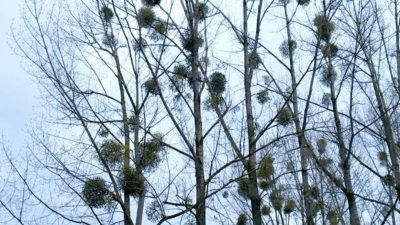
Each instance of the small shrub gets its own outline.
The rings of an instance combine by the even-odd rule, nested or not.
[[[184,49],[188,51],[192,52],[196,50],[202,46],[204,41],[203,40],[199,35],[193,34],[189,32],[181,38],[181,41]]]
[[[242,178],[241,178],[237,181],[238,185],[238,194],[243,197],[246,198],[250,197],[249,196],[249,179],[245,177],[244,177]]]
[[[322,154],[326,151],[326,149],[327,143],[325,139],[321,138],[322,139],[318,139],[316,143],[317,144],[318,152]]]
[[[206,3],[200,2],[198,4],[197,2],[194,6],[193,16],[197,19],[201,21],[202,20],[203,20],[207,17],[208,11],[208,5],[207,7]]]
[[[331,225],[335,225],[339,224],[339,219],[337,213],[334,211],[330,210],[329,212],[328,210],[327,216],[326,216],[330,224]]]
[[[248,58],[249,66],[250,68],[254,69],[258,68],[262,61],[259,55],[256,51],[252,51],[249,55],[248,57],[250,58]]]
[[[274,173],[274,166],[273,164],[274,160],[275,159],[270,156],[265,156],[260,163],[260,165],[258,171],[258,175],[260,178],[269,179],[271,178]]]
[[[327,16],[323,15],[319,15],[315,17],[313,22],[317,29],[317,34],[319,38],[323,40],[328,42],[330,39],[332,34],[335,29],[335,25],[331,22]]]
[[[329,107],[331,103],[331,95],[328,93],[324,93],[322,97],[321,102],[324,106]]]
[[[292,214],[290,213],[294,212],[296,205],[295,201],[291,199],[285,201],[285,205],[283,210],[285,214]]]
[[[256,95],[258,101],[260,104],[264,104],[270,100],[269,94],[267,90],[265,89],[257,93],[257,97]]]
[[[292,52],[292,54],[297,47],[297,42],[293,40],[290,41],[286,40],[280,45],[279,49],[281,53],[284,57],[288,57],[290,56],[290,52]]]
[[[148,91],[149,93],[154,95],[158,95],[159,93],[157,82],[156,80],[151,78],[152,79],[147,80],[144,84],[144,87],[147,93]]]
[[[394,186],[395,184],[395,180],[393,176],[389,174],[388,174],[384,176],[383,179],[384,184],[388,186]]]
[[[166,34],[167,32],[168,27],[166,22],[161,20],[157,20],[154,24],[154,30],[159,34]]]
[[[220,107],[223,106],[224,100],[225,99],[221,96],[211,96],[209,97],[208,97],[205,103],[205,106],[207,110],[212,110],[218,108],[216,107]]]
[[[269,198],[270,201],[272,205],[275,210],[281,210],[282,208],[283,202],[283,198],[282,194],[280,190],[273,190],[270,195]]]
[[[384,151],[379,151],[378,154],[378,158],[381,163],[381,164],[385,165],[388,161],[388,156],[386,152]]]
[[[309,4],[310,2],[310,0],[297,0],[298,4],[304,6]]]
[[[132,168],[124,168],[122,171],[120,179],[121,186],[125,193],[134,197],[138,197],[145,189],[145,182],[143,177],[142,176],[136,169]]]
[[[180,64],[174,67],[174,69],[173,73],[174,73],[176,78],[179,80],[181,80],[189,77],[189,73],[188,69],[185,65],[181,64]]]
[[[228,198],[229,196],[229,192],[228,191],[224,191],[222,196],[224,197],[222,198]]]
[[[113,140],[107,140],[101,145],[100,150],[100,155],[106,162],[109,166],[113,167],[117,165],[121,162],[123,158],[124,146],[118,142]]]
[[[226,88],[226,83],[227,81],[225,75],[219,72],[214,72],[210,77],[210,92],[214,95],[220,96],[225,90]]]
[[[155,6],[160,4],[161,0],[142,0],[142,3],[147,6]]]
[[[262,215],[266,215],[265,216],[270,214],[271,212],[271,208],[267,206],[263,206],[261,209],[261,211]]]
[[[158,201],[154,200],[148,205],[145,212],[147,216],[148,220],[154,223],[158,222],[162,217],[162,209],[160,204]]]
[[[288,107],[284,107],[278,114],[277,119],[277,123],[282,126],[287,126],[291,124],[292,122],[292,117],[290,111]]]
[[[272,187],[272,183],[271,180],[261,180],[259,183],[259,187],[264,190],[267,190]]]
[[[89,179],[85,182],[84,187],[82,193],[84,199],[87,205],[94,208],[98,208],[103,206],[107,204],[110,200],[109,191],[107,188],[105,180],[101,178],[97,177],[98,178]]]
[[[248,220],[247,215],[243,213],[241,213],[238,217],[238,219],[236,225],[246,225]]]
[[[137,14],[137,19],[139,26],[146,28],[151,27],[155,21],[156,19],[155,13],[151,7],[144,7],[140,9],[139,10]]]
[[[319,199],[320,195],[320,191],[318,187],[316,186],[312,186],[311,188],[310,186],[309,193],[310,191],[310,196],[314,199]]]
[[[101,9],[101,13],[100,11],[101,16],[105,22],[110,23],[114,15],[113,10],[106,6],[103,6]]]
[[[164,146],[161,139],[162,138],[160,135],[156,135],[159,136],[155,138],[148,141],[140,145],[141,153],[141,157],[140,164],[141,168],[146,170],[155,168],[159,163],[161,161],[161,157],[160,155],[163,150],[164,150]]]
[[[117,42],[113,33],[109,34],[108,32],[104,35],[102,43],[106,46],[109,47],[111,47],[117,44]]]
[[[328,57],[332,57],[336,56],[339,50],[337,46],[334,44],[332,43],[328,43],[322,47],[322,52],[324,56]]]
[[[333,65],[329,64],[331,65],[325,66],[322,69],[320,82],[321,81],[324,85],[329,87],[331,83],[335,81],[337,76],[336,72],[333,66]]]

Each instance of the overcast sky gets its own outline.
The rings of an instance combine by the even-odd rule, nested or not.
[[[22,68],[21,58],[15,54],[10,46],[12,42],[10,35],[10,31],[12,22],[20,17],[20,8],[23,0],[14,0],[8,1],[0,8],[0,93],[0,131],[4,136],[6,142],[10,145],[16,147],[21,147],[24,143],[26,135],[24,131],[33,117],[34,106],[38,106],[37,100],[38,94],[37,86],[33,81],[33,80]]]

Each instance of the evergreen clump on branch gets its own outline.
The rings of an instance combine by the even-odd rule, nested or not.
[[[282,110],[278,113],[277,122],[278,124],[282,126],[287,126],[291,124],[292,122],[292,116],[290,111],[288,107],[285,107],[281,109]]]
[[[155,138],[140,144],[141,153],[140,166],[141,168],[145,170],[149,170],[153,169],[161,162],[161,158],[163,150],[164,150],[164,146],[162,142],[162,138],[160,135],[156,135]]]
[[[161,2],[161,0],[142,0],[142,2],[144,5],[151,6],[155,6],[160,4]]]
[[[311,0],[297,0],[298,4],[304,6],[309,4]]]
[[[113,13],[112,9],[108,8],[110,7],[104,6],[101,9],[101,15],[105,22],[107,23],[111,22],[112,18],[114,17],[114,13]]]
[[[205,4],[207,3],[199,2],[195,4],[194,7],[193,13],[194,17],[200,20],[204,20],[207,16],[208,12],[208,6]]]
[[[121,163],[122,161],[124,150],[124,146],[120,143],[117,141],[110,140],[106,140],[102,145],[100,149],[100,158],[103,158],[107,164],[108,165],[112,167],[113,167]]]
[[[335,29],[335,26],[333,22],[331,22],[329,18],[325,15],[319,15],[314,18],[314,25],[316,26],[317,30],[317,35],[320,39],[328,42],[330,39],[332,34]]]
[[[99,177],[97,177],[92,179],[88,179],[85,183],[83,189],[82,194],[88,206],[95,208],[103,207],[105,205],[110,202],[111,198],[110,197],[110,193],[107,187],[105,180]]]
[[[142,28],[147,28],[151,27],[156,20],[156,17],[154,12],[152,8],[150,7],[144,7],[140,9],[139,10],[137,14],[137,19],[139,26],[144,27]]]
[[[127,168],[123,168],[121,172],[120,178],[120,182],[122,189],[125,193],[134,197],[139,197],[145,190],[145,181],[142,175],[135,169],[131,167]]]
[[[204,41],[200,36],[199,34],[196,34],[189,31],[187,31],[181,39],[182,44],[184,49],[190,52],[192,52],[196,50],[202,46]]]

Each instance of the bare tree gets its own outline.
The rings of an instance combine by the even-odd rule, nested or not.
[[[29,70],[42,86],[47,106],[41,125],[33,125],[27,160],[16,158],[3,147],[5,162],[14,173],[3,182],[14,185],[23,196],[14,196],[5,188],[7,196],[0,198],[0,212],[6,212],[14,222],[22,224],[109,224],[142,225],[150,221],[157,224],[251,224],[255,225],[270,224],[395,224],[398,217],[400,176],[398,146],[400,136],[398,115],[400,67],[398,1],[282,0],[229,1],[85,0],[51,3],[45,0],[27,0],[22,29],[13,33],[18,53],[27,60]],[[24,210],[30,205],[42,213]],[[59,195],[48,194],[47,189]]]

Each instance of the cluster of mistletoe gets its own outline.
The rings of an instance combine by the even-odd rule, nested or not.
[[[160,5],[161,1],[159,0],[142,0],[143,5],[137,12],[136,17],[139,28],[143,28],[148,29],[148,30],[150,34],[150,38],[156,41],[161,39],[164,38],[168,30],[168,23],[162,19],[156,16],[154,9],[156,6]]]
[[[110,47],[114,46],[117,42],[116,38],[113,33],[111,29],[111,24],[113,17],[114,19],[114,14],[113,10],[110,7],[104,6],[100,9],[100,17],[103,22],[104,29],[105,31],[103,37],[103,43],[106,47]]]
[[[284,106],[278,113],[277,118],[277,123],[282,126],[287,126],[291,124],[293,120],[292,115],[292,114],[289,107],[288,106]]]
[[[332,41],[332,35],[335,30],[335,24],[331,20],[328,15],[324,14],[320,14],[315,17],[313,22],[315,27],[316,27],[316,31],[317,39],[322,41],[321,46],[320,44],[321,51],[324,57],[328,59],[327,65],[323,66],[321,72],[321,81],[324,85],[328,86],[336,80],[336,72],[332,60],[338,54],[339,49]]]
[[[119,186],[119,190],[133,197],[138,197],[146,190],[145,179],[143,173],[156,167],[161,161],[162,153],[165,147],[162,141],[162,135],[158,134],[154,134],[152,139],[144,139],[139,145],[139,149],[134,150],[139,152],[139,159],[134,160],[133,166],[127,166],[123,164],[125,148],[122,143],[115,139],[109,138],[109,131],[103,128],[102,128],[98,134],[104,139],[101,144],[97,155],[100,164],[111,169],[116,172],[117,179],[116,180]],[[110,182],[101,177],[96,177],[94,178],[90,178],[85,181],[82,190],[82,197],[87,205],[94,208],[100,208],[111,204],[117,195],[111,187]],[[131,117],[129,121],[135,121]]]
[[[151,139],[140,144],[139,148],[140,152],[140,159],[138,160],[139,164],[138,167],[139,167],[143,170],[149,170],[153,169],[161,162],[161,158],[165,147],[163,143],[161,135],[158,134],[153,136],[155,137]]]
[[[220,106],[223,102],[224,101],[223,96],[222,96],[226,89],[226,85],[227,81],[225,76],[223,73],[219,72],[215,72],[210,75],[209,80],[209,88],[210,96],[207,101],[207,106],[211,108],[214,108]]]
[[[282,212],[287,215],[291,214],[295,211],[297,206],[295,200],[285,195],[283,187],[277,185],[274,176],[275,171],[274,162],[274,158],[267,154],[259,163],[257,171],[258,183],[260,188],[265,192],[269,193],[268,197],[268,201],[265,201],[261,209],[262,215],[266,216],[270,216],[271,212],[271,208],[277,212]],[[251,196],[256,193],[251,193],[249,186],[249,178],[243,177],[237,180],[237,190],[239,195],[246,199],[249,199],[257,196]],[[238,216],[237,224],[246,224],[247,218],[246,214],[243,213]],[[224,197],[228,197],[227,193]]]
[[[111,202],[112,198],[112,195],[110,191],[109,191],[105,180],[99,177],[98,177],[90,179],[86,180],[86,181],[83,188],[82,195],[87,205],[91,207],[96,208],[102,207],[106,205]]]

